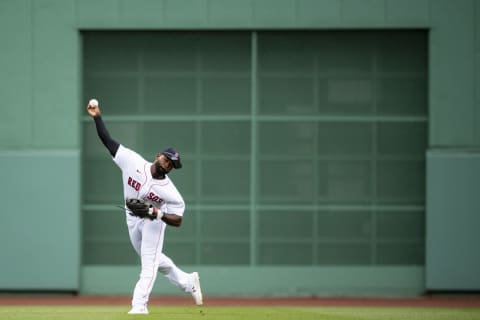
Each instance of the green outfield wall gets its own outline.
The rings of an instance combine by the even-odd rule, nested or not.
[[[95,294],[129,294],[140,270],[129,243],[123,216],[111,207],[120,199],[120,176],[99,141],[83,108],[92,95],[99,99],[112,135],[149,158],[161,148],[151,141],[160,132],[162,138],[182,150],[185,167],[173,177],[187,202],[185,225],[179,230],[167,230],[166,252],[186,270],[200,270],[207,295],[413,295],[429,290],[480,290],[479,255],[459,253],[478,252],[478,202],[473,190],[480,190],[478,159],[480,143],[479,79],[480,7],[475,0],[329,0],[182,0],[137,1],[115,0],[0,0],[0,96],[2,100],[0,123],[0,167],[4,205],[0,230],[0,290],[56,290]],[[155,294],[176,294],[165,282],[158,281]],[[57,201],[53,209],[47,200]],[[293,169],[285,169],[298,160]]]

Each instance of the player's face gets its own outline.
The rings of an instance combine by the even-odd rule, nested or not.
[[[173,164],[171,160],[164,155],[162,154],[158,154],[157,157],[158,164],[163,168],[166,172],[167,173],[171,171],[173,167]]]

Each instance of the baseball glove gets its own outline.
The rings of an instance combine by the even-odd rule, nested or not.
[[[127,199],[126,202],[126,206],[129,210],[131,215],[134,216],[141,218],[148,218],[152,220],[156,219],[157,218],[156,211],[152,204],[142,199]]]

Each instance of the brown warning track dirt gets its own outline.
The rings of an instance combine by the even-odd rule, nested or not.
[[[463,308],[480,308],[480,296],[466,297],[429,297],[407,298],[331,298],[319,297],[321,298],[298,297],[286,298],[288,297],[276,298],[254,297],[245,298],[225,297],[204,297],[205,306],[318,306],[371,307],[440,307]],[[33,305],[37,306],[44,305],[72,305],[76,306],[81,305],[129,305],[131,298],[124,296],[96,296],[50,295],[0,295],[0,305]],[[155,296],[150,299],[149,305],[166,306],[192,306],[193,302],[190,297],[165,297]]]

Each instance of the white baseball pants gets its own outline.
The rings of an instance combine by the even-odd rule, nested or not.
[[[146,306],[156,278],[158,270],[174,285],[184,292],[191,292],[193,279],[191,274],[186,273],[177,267],[169,257],[162,253],[166,224],[158,220],[141,219],[127,214],[127,224],[129,232],[130,240],[135,250],[141,258],[141,270],[140,277],[135,287],[132,300],[132,306]]]

